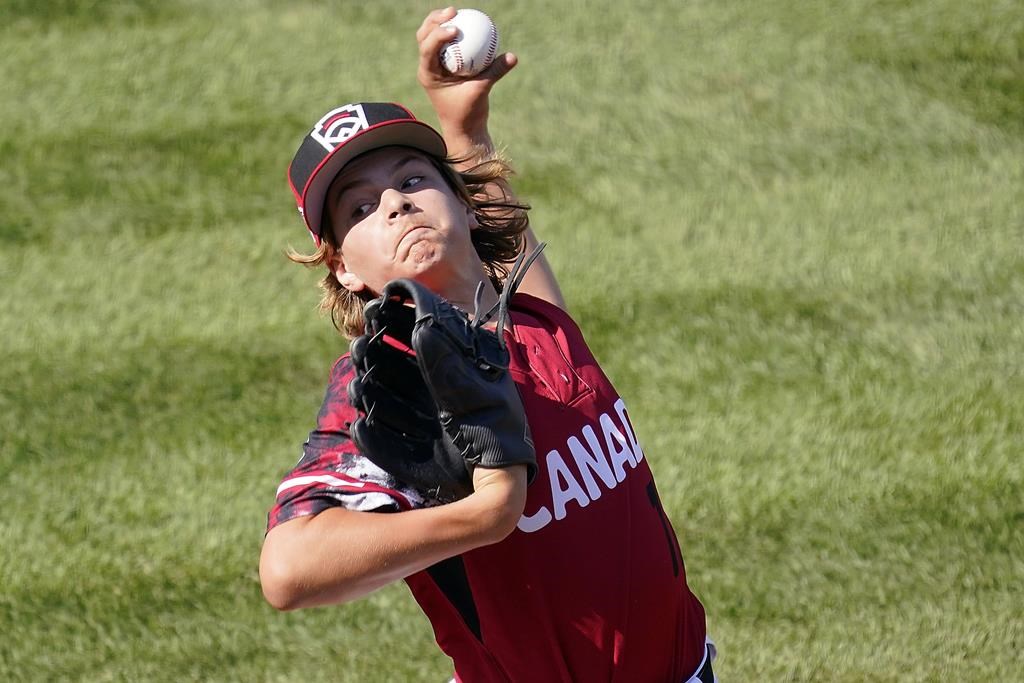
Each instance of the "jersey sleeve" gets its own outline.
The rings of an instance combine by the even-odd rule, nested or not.
[[[315,515],[329,508],[338,507],[359,511],[393,512],[427,506],[428,502],[411,487],[405,486],[361,454],[350,437],[349,428],[358,415],[347,396],[347,385],[355,372],[347,354],[339,359],[333,368],[315,429],[310,434],[303,446],[303,455],[297,464],[285,475],[277,489],[275,502],[268,514],[267,531],[284,522],[302,516]]]

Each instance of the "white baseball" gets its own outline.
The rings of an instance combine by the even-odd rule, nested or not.
[[[468,77],[478,74],[492,63],[498,51],[498,35],[496,27],[487,14],[474,9],[460,9],[452,19],[441,25],[456,27],[457,33],[454,40],[443,47],[440,54],[441,64],[453,75]]]

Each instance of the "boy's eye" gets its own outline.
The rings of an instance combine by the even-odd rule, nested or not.
[[[364,216],[369,213],[373,205],[369,202],[365,202],[357,205],[351,213],[351,218],[359,218]]]
[[[425,178],[419,175],[414,175],[404,180],[401,185],[401,189],[408,189],[417,185]]]

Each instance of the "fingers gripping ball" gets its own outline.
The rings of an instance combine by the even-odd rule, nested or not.
[[[352,436],[360,451],[378,466],[438,500],[450,501],[472,492],[471,475],[473,467],[501,468],[525,464],[531,481],[536,472],[536,458],[521,399],[508,371],[508,353],[499,335],[470,320],[466,314],[415,281],[402,279],[387,283],[380,298],[369,303],[364,310],[366,334],[352,341],[351,356],[357,375],[349,384],[349,397],[361,414],[352,427]]]
[[[471,77],[482,71],[492,63],[498,51],[498,34],[495,25],[485,13],[472,9],[460,9],[454,18],[442,25],[455,27],[457,32],[454,40],[443,47],[440,54],[441,64],[454,76]]]

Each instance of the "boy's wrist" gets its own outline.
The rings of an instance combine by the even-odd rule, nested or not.
[[[440,125],[442,136],[448,148],[449,155],[456,158],[471,156],[478,157],[482,160],[494,152],[494,144],[486,125],[467,125],[463,123],[446,123],[442,121]]]
[[[490,469],[479,467],[474,471],[474,493],[464,500],[472,505],[474,518],[481,523],[480,531],[484,544],[495,543],[505,538],[514,530],[525,508],[527,486],[525,465],[519,465],[502,469]]]

